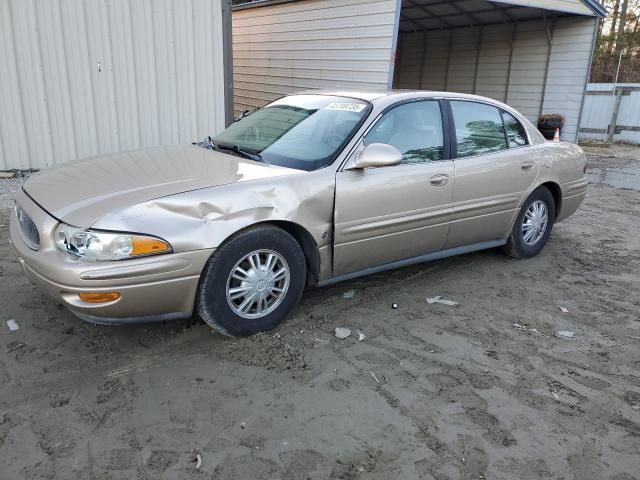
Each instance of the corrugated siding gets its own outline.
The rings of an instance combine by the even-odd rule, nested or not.
[[[543,106],[543,112],[548,113],[558,112],[563,114],[566,119],[562,134],[565,140],[577,140],[580,115],[587,79],[587,73],[590,68],[593,40],[596,27],[596,18],[577,17],[557,20],[551,53],[545,98]]]
[[[396,5],[396,0],[310,0],[306,1],[233,11],[234,102],[236,111],[258,107],[280,96],[305,89],[339,88],[352,89],[386,88],[391,57]]]
[[[590,60],[596,20],[591,17],[569,17],[556,20],[550,48],[544,21],[519,22],[516,26],[510,24],[460,29],[410,33],[400,35],[396,83],[397,88],[416,88],[480,94],[503,101],[517,109],[535,123],[540,113],[561,113],[567,117],[562,138],[575,141],[579,116]],[[546,58],[549,57],[549,68],[545,83]]]
[[[0,0],[0,170],[16,168],[41,168],[90,155],[164,144],[189,142],[224,129],[224,79],[221,0]]]

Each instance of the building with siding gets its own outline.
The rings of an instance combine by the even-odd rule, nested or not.
[[[507,102],[535,122],[541,113],[562,113],[566,118],[563,140],[576,140],[598,21],[606,12],[596,1],[566,0],[525,0],[493,2],[484,0],[301,0],[294,1],[264,0],[236,6],[233,13],[233,49],[234,103],[236,112],[258,107],[282,95],[305,89],[323,88],[356,89],[375,89],[398,88],[453,91],[483,95]]]
[[[39,169],[82,157],[149,146],[189,142],[220,131],[232,117],[230,28],[232,0],[0,0],[0,170],[19,169]]]

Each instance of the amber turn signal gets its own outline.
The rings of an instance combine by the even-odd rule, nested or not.
[[[165,242],[161,240],[152,238],[142,237],[132,237],[132,248],[131,255],[135,256],[153,254],[166,252],[170,250],[170,246]]]
[[[80,299],[86,302],[95,303],[102,303],[114,301],[120,298],[120,294],[117,292],[82,292],[78,294]]]

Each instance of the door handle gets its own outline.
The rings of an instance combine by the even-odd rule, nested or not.
[[[533,161],[526,161],[521,164],[521,169],[525,171],[527,171],[531,170],[534,166],[535,165]]]
[[[432,176],[430,179],[430,184],[434,186],[444,186],[448,184],[449,182],[449,176],[445,174],[439,174]]]

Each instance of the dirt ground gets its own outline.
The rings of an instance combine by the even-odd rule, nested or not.
[[[308,292],[290,319],[276,331],[239,341],[215,335],[199,320],[127,327],[99,327],[82,322],[28,283],[7,246],[10,189],[19,188],[19,180],[0,184],[0,414],[0,462],[2,479],[453,479],[640,479],[640,148],[590,148],[590,187],[587,201],[576,215],[556,226],[549,244],[535,260],[519,261],[488,251],[406,268]],[[438,295],[461,302],[459,307],[427,303],[424,299]],[[342,341],[333,336],[335,327],[348,327],[355,333]],[[575,339],[556,337],[557,331],[575,331]],[[10,331],[6,321],[15,319],[20,330]],[[367,337],[358,342],[357,330]],[[342,296],[353,289],[353,298]]]

